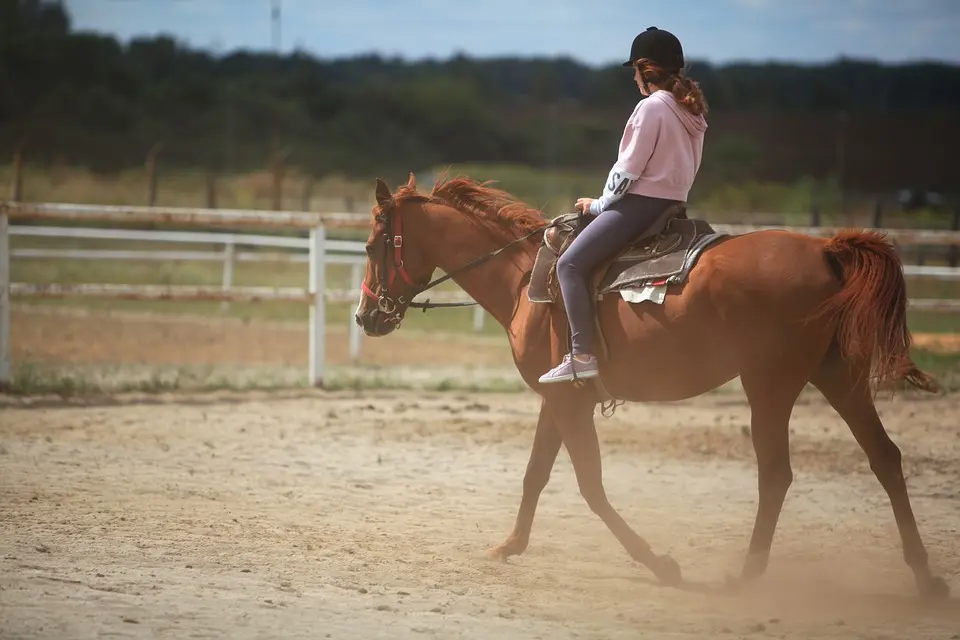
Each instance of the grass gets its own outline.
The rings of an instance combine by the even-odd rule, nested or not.
[[[305,370],[284,367],[215,367],[144,365],[57,365],[22,362],[15,365],[9,393],[19,396],[58,396],[62,398],[86,397],[122,393],[155,394],[177,392],[196,392],[310,389]],[[466,371],[404,368],[400,370],[390,370],[377,367],[341,367],[329,372],[322,387],[327,391],[348,390],[360,391],[382,389],[428,391],[496,392],[518,392],[528,389],[517,374],[511,371]]]
[[[960,390],[960,353],[938,353],[922,349],[915,349],[911,351],[912,358],[920,369],[934,376],[945,391],[952,392]]]
[[[145,170],[136,169],[110,174],[98,174],[79,167],[61,166],[43,167],[27,165],[23,173],[22,200],[37,202],[62,202],[79,204],[148,205],[148,181]],[[328,175],[314,183],[309,206],[314,211],[368,212],[373,198],[374,180],[352,180],[336,175]],[[268,209],[272,207],[272,177],[266,170],[218,177],[216,185],[216,203],[219,208]],[[183,169],[179,170],[159,170],[156,205],[183,207],[208,207],[206,176],[202,171]],[[287,171],[284,183],[282,203],[286,210],[302,210],[306,177],[292,169]],[[12,184],[13,173],[11,165],[0,165],[0,180],[4,185]]]

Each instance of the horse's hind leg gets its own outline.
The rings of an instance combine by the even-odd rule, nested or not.
[[[758,465],[758,505],[755,522],[741,579],[750,580],[762,575],[766,570],[774,536],[786,494],[793,480],[789,448],[789,420],[796,400],[806,383],[806,375],[801,373],[803,367],[795,366],[771,366],[742,371],[741,381],[751,409],[751,434]]]
[[[928,563],[928,555],[921,538],[910,502],[902,469],[900,449],[889,437],[877,413],[868,384],[866,363],[847,363],[832,351],[811,380],[847,424],[855,438],[867,456],[870,466],[889,497],[901,539],[905,561],[913,570],[920,594],[927,596],[947,596],[950,589],[942,578],[932,575]]]

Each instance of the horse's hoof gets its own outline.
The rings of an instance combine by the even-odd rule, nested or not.
[[[669,555],[657,556],[654,569],[654,573],[661,583],[667,586],[679,586],[683,581],[681,569],[678,563]]]
[[[942,577],[936,576],[930,576],[918,581],[918,586],[921,597],[933,599],[941,599],[949,597],[950,593],[950,587]]]
[[[488,549],[486,553],[489,558],[503,562],[506,562],[509,555],[506,550],[503,546],[499,546]]]
[[[754,554],[748,554],[745,560],[740,579],[744,583],[754,582],[762,576],[766,571],[769,560],[769,554],[765,553],[756,553]]]

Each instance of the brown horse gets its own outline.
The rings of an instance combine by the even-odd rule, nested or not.
[[[848,425],[890,499],[902,542],[904,556],[922,595],[945,596],[950,592],[944,580],[932,574],[911,506],[901,466],[901,452],[886,433],[873,403],[877,384],[906,382],[926,391],[937,391],[936,383],[910,361],[905,288],[901,265],[893,247],[878,233],[847,231],[826,239],[784,231],[761,231],[722,239],[707,248],[683,285],[671,286],[664,304],[628,304],[619,296],[606,296],[596,306],[610,355],[600,361],[601,380],[611,395],[629,401],[675,401],[701,395],[739,376],[751,409],[751,435],[758,463],[758,510],[740,582],[764,573],[785,495],[792,481],[787,427],[795,401],[809,381],[820,391]],[[385,336],[398,326],[414,295],[434,285],[429,279],[439,267],[505,328],[517,368],[527,384],[543,398],[514,530],[491,554],[504,559],[526,550],[539,497],[547,483],[561,444],[567,448],[583,498],[634,560],[646,566],[665,584],[681,582],[679,565],[667,555],[659,555],[622,519],[605,495],[594,412],[599,399],[594,385],[540,384],[537,379],[567,351],[568,326],[562,305],[529,303],[525,291],[547,219],[501,190],[463,178],[440,181],[428,196],[417,192],[413,174],[395,194],[378,179],[372,231],[367,241],[368,263],[356,319],[369,336]]]

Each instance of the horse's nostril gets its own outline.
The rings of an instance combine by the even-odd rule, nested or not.
[[[362,326],[363,324],[360,314],[355,314],[355,321],[358,326]]]

